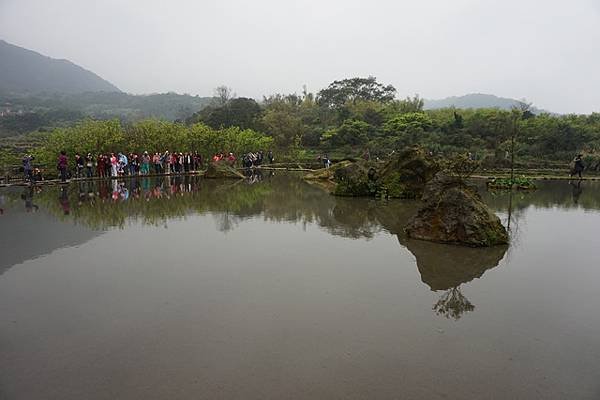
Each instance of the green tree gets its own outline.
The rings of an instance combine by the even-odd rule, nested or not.
[[[246,98],[235,98],[223,105],[206,107],[185,121],[189,124],[200,122],[204,123],[215,129],[236,126],[245,129],[256,129],[261,116],[262,110],[260,106],[254,99]]]
[[[46,142],[42,148],[38,150],[38,160],[49,165],[53,165],[60,151],[65,150],[71,155],[77,153],[82,154],[102,152],[114,152],[120,150],[125,143],[125,137],[123,128],[118,120],[102,121],[97,121],[87,119],[70,128],[59,128],[52,132],[48,137]]]
[[[185,136],[186,127],[182,124],[152,119],[137,122],[126,128],[125,139],[128,145],[128,151],[141,152],[145,151],[162,152],[166,150],[175,151],[186,149]]]
[[[430,130],[433,126],[433,121],[427,114],[419,112],[412,112],[410,113],[402,114],[395,117],[386,122],[383,128],[386,133],[391,134],[397,134],[405,132],[415,132],[419,131],[422,132]]]
[[[353,146],[364,145],[368,140],[373,130],[372,126],[365,122],[360,120],[347,120],[338,128],[327,132],[324,136],[325,141],[332,146],[341,146],[348,145]]]
[[[317,103],[322,106],[328,108],[339,109],[349,102],[354,102],[360,100],[375,101],[384,103],[392,101],[395,97],[396,89],[391,85],[385,85],[378,83],[375,77],[370,76],[367,78],[355,78],[339,80],[333,82],[326,88],[318,92],[317,97]]]
[[[404,99],[399,100],[395,100],[386,104],[385,112],[388,114],[395,114],[414,113],[423,112],[424,104],[424,100],[417,95],[413,97],[407,97]]]

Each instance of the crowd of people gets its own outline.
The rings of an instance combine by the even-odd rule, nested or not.
[[[150,155],[147,151],[141,154],[133,153],[126,154],[122,153],[99,154],[95,156],[90,153],[86,155],[75,154],[75,177],[79,178],[128,176],[157,174],[186,173],[197,171],[201,169],[203,165],[203,160],[201,155],[197,152],[189,153],[175,152],[171,153],[168,151],[161,153],[156,152]],[[61,170],[61,159],[59,156],[58,169]]]
[[[57,161],[57,168],[60,179],[64,182],[72,176],[77,178],[138,176],[193,173],[204,169],[204,158],[197,152],[169,152],[168,150],[163,153],[156,152],[150,153],[146,151],[141,154],[133,153],[126,154],[121,152],[115,153],[101,153],[95,155],[91,153],[84,155],[78,153],[74,155],[73,165],[74,169],[70,168],[70,161],[65,151],[61,151]],[[241,158],[241,167],[248,168],[262,165],[265,158],[269,163],[273,163],[274,159],[272,151],[268,151],[265,155],[262,151],[245,153]],[[34,156],[28,154],[23,157],[22,161],[25,180],[31,182],[42,180],[41,171],[33,167]],[[238,159],[233,152],[225,153],[215,153],[211,158],[211,162],[225,162],[233,167],[237,166]]]
[[[134,176],[138,175],[143,176],[151,175],[192,173],[204,169],[204,158],[197,152],[172,152],[166,151],[162,153],[156,152],[151,154],[146,151],[141,154],[133,153],[125,154],[120,152],[116,153],[94,155],[90,153],[86,155],[75,154],[74,161],[75,172],[74,177],[79,178]],[[274,161],[273,153],[269,150],[265,155],[262,151],[244,153],[239,159],[232,152],[226,153],[222,152],[214,154],[211,158],[211,162],[225,162],[234,167],[238,165],[238,160],[242,168],[249,168],[261,166],[266,161],[271,165]],[[43,179],[41,170],[33,165],[34,157],[28,153],[22,160],[25,181],[32,182]],[[61,151],[56,163],[60,178],[64,182],[71,177],[71,171],[69,167],[69,160],[65,151]],[[585,167],[583,163],[582,154],[578,154],[572,162],[570,172],[570,177],[577,176],[581,178]],[[321,154],[317,158],[324,168],[329,168],[332,163],[327,154]],[[369,150],[362,155],[365,160],[370,160]]]
[[[257,167],[264,163],[265,159],[266,159],[270,165],[274,162],[274,157],[272,151],[268,151],[266,155],[261,151],[256,152],[250,152],[242,155],[241,160],[241,166],[245,168]],[[236,166],[237,159],[233,153],[224,154],[222,153],[216,153],[212,158],[213,162],[225,161],[232,166]]]

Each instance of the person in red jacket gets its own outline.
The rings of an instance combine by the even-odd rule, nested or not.
[[[227,158],[229,165],[233,167],[235,165],[236,159],[236,158],[232,152],[230,152]]]

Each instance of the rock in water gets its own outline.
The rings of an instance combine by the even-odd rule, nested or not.
[[[222,162],[210,162],[206,170],[203,175],[204,178],[227,178],[244,179],[245,177],[244,175],[235,169],[228,165]]]
[[[337,184],[332,194],[340,196],[378,196],[388,198],[417,198],[421,196],[427,182],[432,179],[439,170],[437,163],[422,150],[418,148],[411,148],[395,154],[383,167],[379,164],[374,162],[360,161],[353,163],[347,163],[335,169],[331,180]]]
[[[459,178],[439,173],[434,179],[427,184],[422,198],[424,205],[408,223],[405,229],[406,234],[412,238],[430,241],[479,247],[490,246],[508,243],[508,233],[498,218],[481,199],[476,188],[469,185]]]
[[[351,163],[343,167],[338,168],[334,171],[333,180],[337,184],[333,190],[332,194],[339,196],[372,196],[376,195],[378,187],[377,182],[377,170],[373,163],[362,161]]]
[[[415,147],[400,152],[392,157],[379,172],[378,182],[378,193],[381,197],[398,198],[419,198],[423,193],[426,184],[438,173],[440,169],[437,163],[420,148]]]

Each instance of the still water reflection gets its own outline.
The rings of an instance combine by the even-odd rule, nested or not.
[[[257,175],[246,181],[205,180],[191,177],[84,182],[58,187],[5,189],[0,194],[0,350],[7,356],[0,359],[0,398],[418,398],[597,398],[600,392],[600,328],[597,259],[600,254],[597,225],[600,221],[600,185],[592,183],[546,182],[534,193],[483,192],[485,200],[511,229],[511,246],[473,249],[409,240],[402,228],[418,207],[417,202],[335,198],[293,176]]]

